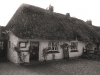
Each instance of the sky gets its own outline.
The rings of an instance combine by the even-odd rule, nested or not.
[[[72,17],[75,17],[82,20],[87,21],[87,20],[91,20],[93,25],[98,26],[100,26],[100,0],[1,0],[0,3],[0,25],[2,26],[6,26],[9,21],[14,14],[16,10],[17,10],[20,5],[24,3],[29,4],[40,7],[45,9],[51,4],[54,8],[54,12],[62,13],[63,14],[70,13],[71,18]]]

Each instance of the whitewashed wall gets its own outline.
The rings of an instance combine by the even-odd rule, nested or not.
[[[13,44],[15,45],[17,45],[18,39],[15,35],[13,35],[13,33],[11,32],[8,33],[10,38],[9,38],[9,41],[10,41],[10,47],[9,47],[9,42],[8,42],[8,51],[7,51],[7,56],[9,60],[12,62],[14,62],[14,63],[18,63],[18,56],[16,51],[14,51],[13,47],[14,47]],[[12,43],[14,43],[12,44]]]
[[[29,57],[30,57],[30,55],[29,52],[22,52],[22,59],[23,59],[23,62],[27,62],[28,63],[29,62]],[[20,48],[20,50],[23,50],[23,51],[29,50],[30,42],[31,39],[20,39],[19,37],[18,41],[27,41],[28,40],[28,43],[26,43],[26,47],[25,48]],[[23,56],[23,55],[25,55]],[[24,57],[25,56],[25,57]]]
[[[78,41],[78,52],[71,52],[71,48],[69,46],[69,58],[78,57],[82,55],[83,51],[83,46],[85,49],[85,43],[81,41]],[[66,44],[71,45],[71,41],[61,41],[63,40],[59,41],[58,40],[59,44],[58,49],[59,53],[55,53],[55,59],[63,59],[64,55],[63,57],[63,51],[61,47],[59,46],[65,43],[68,43]],[[41,50],[40,55],[40,60],[43,60],[43,57],[41,56],[43,52],[42,50],[44,50],[42,49],[48,46],[48,41],[41,41],[40,44],[40,52]],[[47,60],[52,60],[52,54],[50,54],[47,56]]]
[[[48,41],[41,41],[40,44],[40,54],[39,52],[40,56],[40,60],[39,58],[40,61],[44,60],[43,55],[42,57],[43,53],[43,48],[49,47],[48,46],[48,42],[50,41],[46,40]],[[60,47],[60,43],[58,43],[58,51],[59,53],[53,53],[54,54],[55,54],[55,59],[62,59],[63,57],[63,51]],[[52,60],[53,59],[52,54],[51,52],[51,54],[48,54],[47,59],[48,60]]]
[[[39,61],[43,61],[44,60],[43,55],[43,48],[49,47],[48,46],[48,42],[51,40],[40,40],[26,39],[22,39],[18,38],[15,36],[10,32],[9,34],[10,38],[9,41],[11,41],[11,43],[15,44],[13,45],[18,45],[16,44],[20,41],[28,41],[28,43],[26,43],[26,48],[20,48],[20,50],[29,50],[30,42],[31,41],[35,41],[39,42]],[[83,49],[84,46],[85,48],[85,43],[80,41],[78,41],[78,52],[71,52],[71,50],[69,47],[69,56],[70,58],[74,57],[78,57],[82,55]],[[60,40],[57,42],[59,42],[58,45],[58,49],[59,53],[55,53],[55,59],[63,59],[64,55],[63,57],[63,51],[61,47],[59,46],[62,45],[64,43],[66,43],[70,45],[71,45],[71,41],[67,41],[63,40],[64,41]],[[17,52],[15,50],[14,52],[12,48],[8,48],[8,59],[13,62],[15,63],[19,63],[20,62],[18,58]],[[27,55],[26,56],[24,59],[23,56],[22,57],[24,63],[25,62],[31,62],[29,61],[30,55],[28,52],[22,52],[22,55],[23,55]],[[52,54],[48,54],[47,59],[48,60],[52,60],[53,59]]]
[[[71,52],[71,48],[69,48],[69,56],[70,58],[77,57],[81,56],[83,52],[83,46],[85,49],[85,43],[80,41],[78,41],[78,52]],[[71,46],[71,41],[70,44]]]
[[[28,43],[26,44],[26,48],[20,48],[20,50],[29,50],[30,42],[31,41],[35,41],[39,42],[39,61],[43,61],[44,60],[43,55],[43,48],[49,47],[48,46],[48,42],[51,40],[39,40],[25,39],[19,39],[19,41],[24,41],[28,40]],[[55,59],[62,59],[63,57],[63,51],[60,47],[59,45],[58,48],[59,53],[55,53]],[[26,59],[25,57],[25,62],[29,62],[30,53],[28,56],[27,54],[27,52],[22,52],[26,55],[27,55]],[[52,60],[53,59],[52,54],[48,54],[47,59],[48,60]],[[58,44],[60,45],[59,42]]]

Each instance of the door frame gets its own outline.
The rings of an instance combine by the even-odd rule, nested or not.
[[[39,41],[30,41],[30,47],[32,42],[37,43],[38,43],[38,48],[37,59],[38,62],[39,58]],[[32,60],[30,60],[30,56],[29,59],[30,61],[34,61],[34,59]]]

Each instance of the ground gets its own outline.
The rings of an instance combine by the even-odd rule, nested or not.
[[[52,61],[44,62],[36,62],[36,61],[32,63],[29,65],[19,66],[8,61],[0,61],[0,75],[100,75],[100,61],[96,61],[83,59],[69,59],[67,60]]]

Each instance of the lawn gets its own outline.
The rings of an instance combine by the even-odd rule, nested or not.
[[[34,62],[29,65],[22,66],[18,66],[8,61],[0,62],[0,75],[100,75],[100,61],[87,60],[83,59],[70,59],[66,60],[55,61],[41,62]]]

